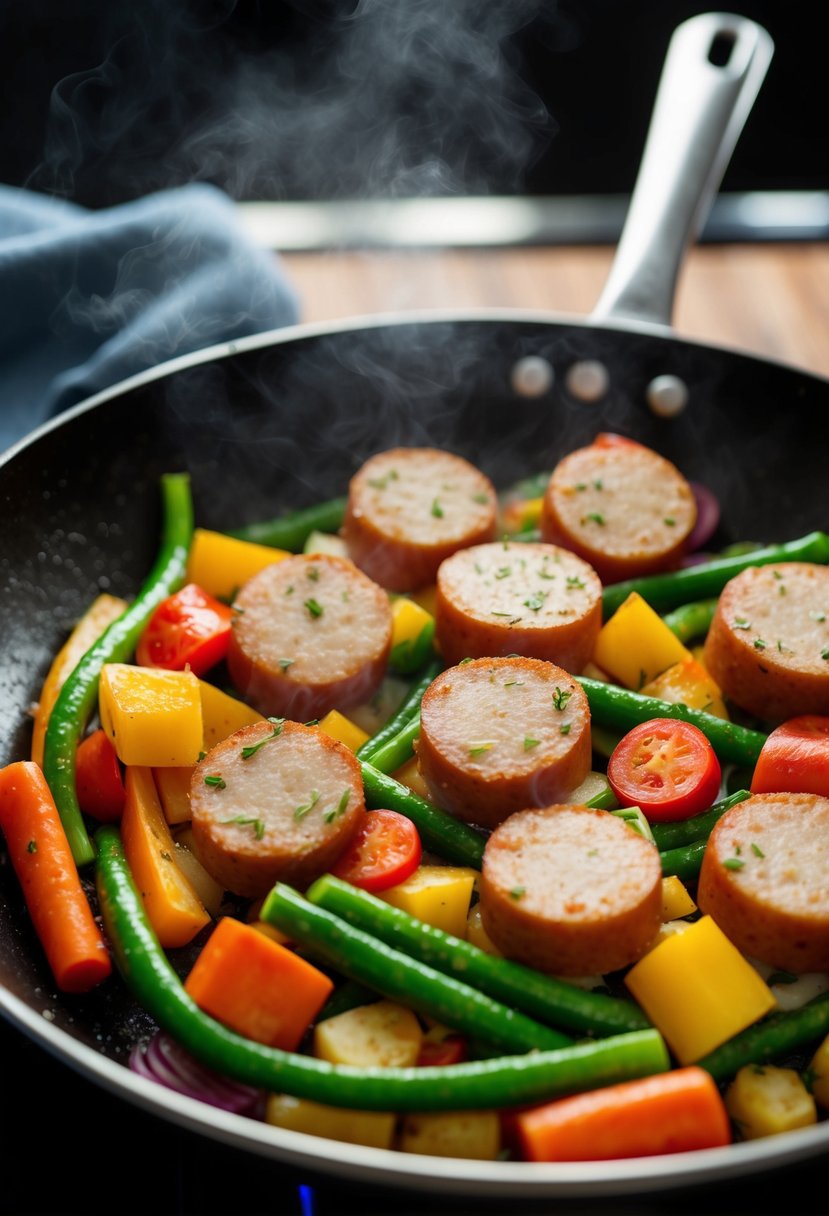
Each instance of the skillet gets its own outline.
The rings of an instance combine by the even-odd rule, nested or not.
[[[669,325],[675,283],[685,246],[699,226],[769,62],[772,44],[763,30],[741,17],[709,13],[684,24],[672,41],[629,217],[604,294],[587,321],[544,314],[479,312],[369,318],[337,326],[301,326],[221,346],[162,365],[81,404],[12,448],[0,463],[0,578],[4,643],[0,657],[0,763],[29,755],[28,709],[66,632],[99,591],[133,596],[154,560],[160,521],[158,479],[162,473],[185,468],[191,475],[198,523],[206,528],[232,528],[343,493],[350,473],[372,452],[396,444],[445,446],[476,462],[501,486],[542,469],[601,430],[619,431],[654,447],[715,492],[724,507],[720,542],[742,539],[785,540],[827,524],[823,504],[825,465],[816,435],[820,408],[829,405],[829,380],[778,363],[676,338]],[[287,1133],[209,1108],[138,1078],[123,1066],[130,1044],[154,1028],[118,983],[81,998],[57,994],[27,922],[18,886],[7,865],[0,874],[0,1010],[34,1043],[127,1103],[238,1149],[361,1182],[452,1194],[523,1198],[637,1193],[757,1173],[815,1156],[829,1148],[829,1123],[769,1140],[673,1157],[550,1166],[415,1158]],[[598,397],[592,390],[583,363],[601,363],[608,387]],[[184,974],[190,961],[184,950],[175,961]],[[686,408],[667,417],[679,394]]]

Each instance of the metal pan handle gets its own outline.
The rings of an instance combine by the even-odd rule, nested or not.
[[[775,46],[764,28],[744,17],[726,13],[702,13],[677,27],[669,46],[637,179],[617,251],[604,290],[591,316],[593,320],[636,320],[670,328],[677,278],[687,248],[700,232],[733,150],[765,76]]]

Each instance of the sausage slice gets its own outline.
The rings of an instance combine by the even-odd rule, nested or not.
[[[298,555],[265,568],[246,583],[234,600],[235,616],[227,659],[231,679],[238,691],[264,715],[305,720],[322,716],[330,710],[369,701],[384,676],[391,645],[392,617],[388,595],[346,559],[328,555]]]
[[[559,801],[580,785],[590,770],[592,756],[589,706],[581,686],[562,668],[541,660],[523,657],[495,657],[466,661],[441,673],[426,690],[421,707],[420,735],[416,745],[419,769],[437,803],[465,821],[492,828],[517,809]]]
[[[441,561],[459,549],[492,540],[496,532],[497,499],[492,481],[470,463],[451,453],[433,448],[397,448],[379,453],[368,460],[352,478],[342,531],[352,560],[381,586],[396,592],[412,591],[433,582]]]
[[[264,895],[277,880],[303,887],[328,870],[352,840],[366,810],[359,762],[348,748],[314,728],[287,721],[274,720],[246,726],[210,750],[194,771],[191,783],[192,836],[194,852],[204,867],[225,889],[249,898]]]
[[[576,555],[552,544],[495,542],[462,550],[445,560],[438,569],[436,605],[436,638],[444,660],[453,665],[467,657],[518,654],[548,660],[571,672],[580,672],[591,656],[602,622],[602,586],[593,568]]]
[[[754,795],[727,811],[711,833],[702,862],[697,889],[697,906],[716,921],[725,934],[745,955],[794,973],[828,971],[829,963],[829,799],[813,794],[778,793]]]
[[[492,832],[484,851],[480,896],[482,924],[495,945],[505,956],[549,973],[566,976],[603,975],[632,964],[646,952],[661,926],[661,864],[655,846],[611,813],[569,803],[516,812]]]
[[[829,568],[813,563],[789,562],[749,568],[732,578],[723,590],[704,646],[703,663],[726,697],[745,710],[766,721],[775,723],[799,714],[829,714]]]
[[[541,527],[543,539],[574,551],[592,565],[603,582],[612,582],[670,568],[676,564],[697,518],[696,502],[690,484],[670,461],[641,444],[626,440],[611,442],[599,441],[568,454],[555,467],[543,500]]]

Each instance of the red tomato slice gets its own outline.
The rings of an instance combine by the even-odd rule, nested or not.
[[[155,609],[139,641],[136,652],[137,661],[140,665],[181,671],[188,666],[198,677],[225,658],[229,644],[233,609],[214,598],[195,584],[189,584],[166,599]]]
[[[770,733],[761,750],[754,772],[750,789],[750,793],[785,792],[807,792],[829,797],[829,716],[803,715],[784,722]]]
[[[662,718],[639,724],[622,738],[611,755],[607,770],[608,779],[621,806],[639,806],[649,821],[667,822],[685,819],[707,809],[717,797],[721,782],[721,767],[710,741],[695,725],[681,720]]]
[[[466,1039],[458,1034],[450,1034],[439,1040],[424,1037],[416,1063],[419,1066],[444,1066],[465,1062],[468,1058],[468,1051]]]
[[[83,740],[77,748],[75,782],[78,802],[83,812],[102,822],[117,822],[121,817],[126,796],[121,766],[112,742],[102,729],[98,729]]]
[[[413,873],[419,864],[422,854],[422,845],[415,825],[406,816],[391,810],[380,809],[368,811],[353,841],[330,872],[337,877],[367,891],[374,892],[384,890],[403,881]]]

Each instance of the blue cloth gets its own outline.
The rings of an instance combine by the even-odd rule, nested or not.
[[[16,188],[0,186],[0,452],[41,423],[67,407],[146,368],[207,346],[276,328],[297,321],[297,300],[276,256],[252,243],[240,225],[232,200],[212,186],[197,184],[153,195],[105,210],[93,211]]]

